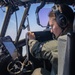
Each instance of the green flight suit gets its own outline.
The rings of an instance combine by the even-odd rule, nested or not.
[[[41,58],[50,60],[50,61],[52,64],[52,66],[54,70],[55,74],[57,74],[58,58],[58,51],[57,46],[58,48],[57,44],[58,46],[58,41],[56,40],[52,40],[44,42],[39,42],[36,40],[29,40],[29,43],[30,53],[37,58]],[[42,69],[39,69],[35,70],[32,75],[46,75],[50,75],[50,72],[47,71],[41,68]],[[41,74],[41,70],[43,71]],[[39,73],[40,71],[40,74]],[[46,72],[46,73],[45,74],[45,72]]]
[[[58,40],[52,40],[44,42],[39,42],[36,40],[29,40],[29,46],[31,54],[37,58],[42,58],[50,60],[51,64],[52,64],[52,68],[54,71],[55,75],[56,75],[58,71],[57,72],[58,68]],[[32,75],[47,75],[49,74],[50,75],[49,72],[48,72],[45,70],[41,68],[41,69],[39,69],[35,70]],[[67,34],[67,33],[72,31],[72,27],[69,27],[64,31],[62,33],[58,38],[61,36],[63,36]],[[41,70],[44,72],[41,73]],[[53,74],[52,73],[52,75],[53,75]],[[39,72],[40,72],[40,73],[39,73]],[[37,73],[38,73],[38,74],[37,74]]]

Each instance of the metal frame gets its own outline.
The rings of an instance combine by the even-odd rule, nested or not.
[[[18,33],[15,40],[15,43],[17,43],[20,37],[21,31],[22,33],[22,28],[26,20],[28,13],[29,12],[30,4],[28,4],[25,9],[24,12],[21,22],[19,28]]]
[[[1,33],[0,36],[3,37],[4,37],[9,23],[11,16],[13,12],[12,13],[12,8],[9,6],[8,5],[6,13],[2,27]]]

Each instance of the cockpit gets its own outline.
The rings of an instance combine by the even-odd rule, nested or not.
[[[48,26],[48,14],[54,4],[60,4],[64,3],[69,5],[74,11],[75,13],[75,0],[0,0],[0,74],[3,75],[7,75],[5,74],[12,75],[22,75],[24,74],[31,75],[31,74],[35,68],[40,67],[46,68],[47,70],[51,70],[51,65],[49,61],[47,60],[41,59],[37,59],[33,57],[30,53],[28,49],[29,49],[28,46],[28,38],[26,33],[29,31],[30,31],[34,32],[37,38],[35,38],[41,42],[47,41],[49,40],[53,40],[52,34],[51,34],[49,30],[50,28]],[[60,69],[61,65],[58,70],[62,72],[61,74],[63,75],[71,75],[72,74],[70,73],[66,72],[66,73],[61,71]],[[72,42],[70,43],[74,44],[74,41],[73,43],[75,33],[72,34],[73,39],[73,41],[71,37]],[[14,52],[15,51],[17,55],[16,57],[14,53],[14,57],[12,57],[12,56]],[[75,71],[72,71],[73,73],[71,73],[74,74],[74,72]],[[69,59],[70,61],[72,60],[70,59]],[[71,65],[70,62],[69,65]],[[73,45],[72,47],[74,47]],[[73,51],[72,53],[74,53]],[[62,61],[61,59],[60,61]],[[63,70],[65,70],[64,68]],[[41,39],[42,38],[44,39]],[[65,73],[63,74],[62,73]]]

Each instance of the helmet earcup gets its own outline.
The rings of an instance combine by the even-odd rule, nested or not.
[[[56,15],[56,20],[60,28],[61,27],[63,29],[67,27],[67,19],[64,15],[60,13],[57,17]]]

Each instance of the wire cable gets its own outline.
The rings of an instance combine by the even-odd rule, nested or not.
[[[17,14],[15,10],[15,19],[16,19],[16,35],[18,35],[18,19],[17,19]],[[18,42],[16,43],[16,46],[18,46]],[[17,50],[17,56],[18,56],[18,50]],[[18,47],[17,47],[18,48]]]
[[[18,23],[17,14],[15,10],[15,14],[16,24],[16,35],[18,35]]]

